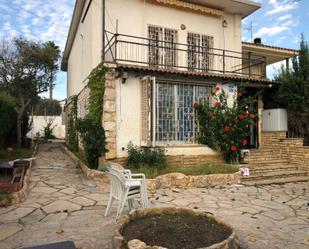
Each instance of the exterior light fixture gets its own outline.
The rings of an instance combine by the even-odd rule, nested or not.
[[[185,24],[181,24],[181,30],[186,30],[186,25]]]
[[[225,20],[222,21],[222,26],[223,28],[227,28],[228,26],[228,22]]]

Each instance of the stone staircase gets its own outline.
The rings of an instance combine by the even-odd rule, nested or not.
[[[309,181],[309,176],[308,172],[304,169],[299,167],[299,165],[293,164],[288,156],[282,154],[282,150],[274,145],[275,146],[265,146],[260,149],[250,150],[250,155],[245,157],[244,161],[247,165],[250,171],[250,176],[243,176],[241,179],[241,183],[244,185],[248,185],[252,186],[256,185],[279,184],[290,182]]]

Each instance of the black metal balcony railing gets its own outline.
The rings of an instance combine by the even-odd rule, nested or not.
[[[106,31],[106,45],[104,49],[105,57],[105,61],[109,61],[139,65],[154,66],[156,67],[201,72],[242,75],[247,77],[262,78],[266,78],[266,58],[252,53],[242,53],[233,51],[193,45],[156,40],[129,35],[120,34],[116,34]]]

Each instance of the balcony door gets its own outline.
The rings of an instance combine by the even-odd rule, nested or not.
[[[193,71],[208,71],[213,70],[213,37],[209,36],[192,33],[188,33],[187,38],[188,51],[187,54],[187,62],[188,70]]]
[[[149,65],[156,66],[171,67],[175,67],[177,64],[177,55],[176,51],[177,45],[177,37],[178,35],[177,30],[159,27],[157,26],[148,26],[149,50],[148,55]]]

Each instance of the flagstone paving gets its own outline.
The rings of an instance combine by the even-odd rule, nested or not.
[[[114,230],[115,224],[113,217],[104,217],[105,208],[102,204],[107,203],[108,197],[109,186],[99,188],[92,182],[84,178],[81,172],[74,162],[61,150],[60,144],[54,143],[40,145],[35,165],[31,173],[30,184],[30,193],[27,199],[24,203],[6,208],[0,208],[0,249],[11,249],[44,244],[69,240],[73,240],[78,247],[87,249],[98,248],[109,249],[112,231]]]
[[[104,249],[110,248],[111,235],[116,226],[114,222],[114,216],[104,217],[104,212],[108,198],[109,186],[96,186],[94,182],[85,179],[73,161],[61,150],[61,146],[55,143],[41,145],[30,179],[30,194],[24,203],[0,209],[0,249],[11,249],[68,240],[73,240],[79,249]],[[177,189],[165,190],[158,190],[156,195],[150,198],[151,206],[162,207],[166,206],[187,207],[221,217],[235,228],[241,243],[241,248],[262,249],[302,249],[309,248],[309,182],[291,183],[283,185],[275,185],[255,187],[229,186],[219,188],[201,189],[192,189],[181,190]]]

